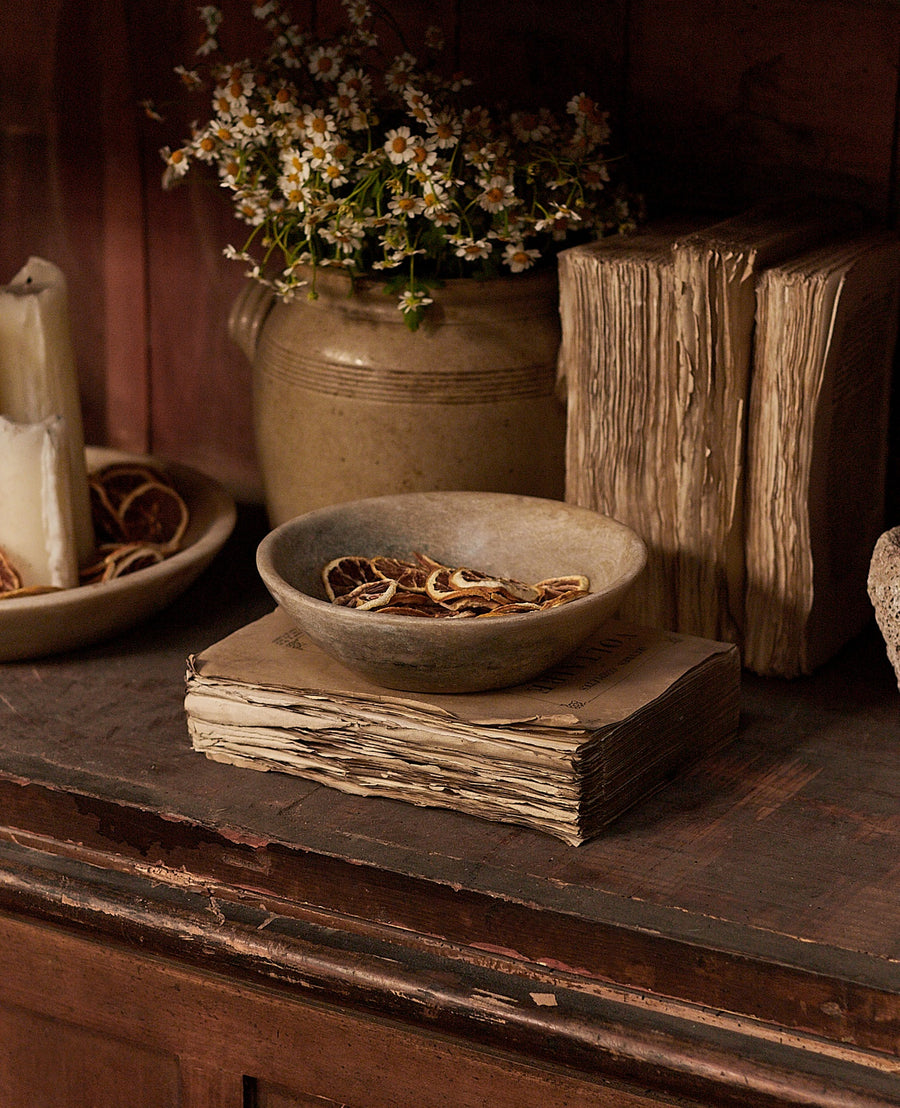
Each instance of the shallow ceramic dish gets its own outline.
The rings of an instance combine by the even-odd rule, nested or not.
[[[91,446],[86,450],[88,469],[94,469],[113,461],[127,460],[154,464],[167,474],[187,503],[191,519],[180,551],[160,563],[113,580],[38,595],[0,600],[0,662],[25,660],[93,644],[129,628],[166,607],[190,586],[221,548],[234,527],[236,512],[234,501],[217,482],[187,466]]]
[[[282,524],[267,535],[258,548],[257,567],[276,603],[325,651],[352,670],[385,687],[400,690],[457,693],[505,687],[526,681],[563,659],[613,614],[645,565],[646,549],[640,538],[626,526],[591,511],[555,501],[508,494],[461,492],[434,492],[379,497],[321,508]],[[429,619],[349,609],[329,603],[320,578],[323,565],[342,555],[409,557],[418,551],[451,566],[463,566],[531,583],[553,576],[580,574],[590,577],[591,594],[552,609],[487,618]]]

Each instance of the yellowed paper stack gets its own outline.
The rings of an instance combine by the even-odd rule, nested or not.
[[[735,734],[739,716],[740,666],[735,646],[655,631],[620,622],[610,623],[567,662],[524,686],[473,695],[406,694],[389,691],[359,678],[328,657],[278,609],[188,659],[184,708],[193,747],[208,758],[244,768],[287,772],[348,793],[384,797],[532,827],[576,845],[596,835],[613,819],[672,779],[682,769]]]
[[[748,668],[788,677],[811,671],[858,631],[872,613],[865,602],[866,566],[879,531],[872,534],[872,520],[882,518],[887,439],[886,414],[896,322],[893,292],[898,265],[878,235],[861,230],[857,213],[822,204],[801,209],[770,205],[688,233],[654,228],[624,240],[607,240],[566,251],[560,258],[561,368],[568,399],[567,500],[623,520],[649,545],[648,574],[627,600],[622,615],[649,625],[741,645]],[[813,448],[837,419],[852,450]],[[836,330],[851,294],[858,318],[845,332],[863,348],[855,352]],[[810,385],[817,377],[840,379],[833,401]],[[804,512],[815,517],[814,538],[798,520]],[[833,538],[824,542],[826,520]]]
[[[672,381],[677,448],[672,457],[677,495],[674,512],[679,556],[676,627],[687,632],[740,641],[743,624],[744,577],[743,498],[747,415],[756,313],[756,288],[762,271],[832,237],[840,219],[831,207],[766,205],[677,239],[673,244],[676,306],[675,325],[676,366]]]
[[[746,556],[747,579],[745,661],[756,672],[790,676],[811,672],[871,621],[873,613],[866,586],[871,553],[884,527],[884,493],[893,356],[900,305],[900,240],[893,234],[874,232],[812,251],[764,273],[758,289],[758,329],[751,394],[748,445]]]
[[[672,385],[676,361],[674,260],[672,251],[677,229],[659,228],[631,236],[605,239],[563,253],[560,258],[562,340],[559,366],[568,400],[567,473],[566,499],[618,519],[636,531],[647,545],[648,560],[638,588],[631,590],[622,609],[623,616],[638,623],[673,629],[677,626],[678,532],[675,505],[679,496],[673,461],[679,449],[679,421]]]

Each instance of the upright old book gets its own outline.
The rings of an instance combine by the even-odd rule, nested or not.
[[[636,623],[675,629],[678,621],[678,538],[676,504],[679,497],[674,460],[680,449],[679,424],[673,393],[676,354],[674,265],[673,244],[683,227],[650,228],[634,235],[606,238],[562,253],[559,259],[562,335],[559,364],[567,398],[566,499],[620,520],[638,533],[647,545],[647,563],[638,587],[630,591],[623,604],[622,615]]]
[[[193,747],[208,758],[251,769],[284,771],[348,793],[385,797],[536,828],[576,845],[594,836],[621,813],[671,780],[679,771],[735,734],[739,720],[740,664],[735,646],[613,621],[566,662],[524,686],[470,695],[396,693],[360,679],[327,656],[278,609],[188,659],[184,708]]]
[[[834,232],[835,216],[831,208],[766,205],[708,226],[660,225],[626,237],[604,239],[562,252],[559,263],[562,331],[560,363],[568,404],[566,495],[570,501],[608,514],[634,528],[648,545],[648,566],[640,587],[627,598],[623,612],[636,621],[710,638],[741,641],[744,589],[743,516],[744,454],[758,276],[765,269]]]
[[[837,228],[855,220],[855,214],[820,203],[778,203],[771,202],[677,238],[673,245],[675,289],[675,367],[671,378],[678,447],[672,459],[677,497],[673,512],[679,553],[676,589],[678,628],[690,633],[740,641],[744,627],[744,464],[758,284],[764,271],[835,236]]]
[[[900,240],[892,233],[875,231],[807,252],[764,273],[757,291],[757,332],[750,399],[746,493],[746,605],[745,662],[755,672],[786,676],[810,673],[871,621],[873,612],[867,591],[868,568],[874,547],[884,527],[885,483],[893,358],[900,307]]]
[[[766,205],[729,220],[685,231],[653,228],[631,237],[574,247],[560,257],[561,355],[568,402],[567,499],[618,518],[636,530],[648,545],[648,572],[623,605],[623,616],[643,623],[741,645],[748,669],[790,677],[812,670],[861,629],[871,614],[865,600],[866,568],[882,517],[887,441],[887,409],[897,317],[895,289],[900,273],[893,235],[860,231],[858,214],[829,206]]]

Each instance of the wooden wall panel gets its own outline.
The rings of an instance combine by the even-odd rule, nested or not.
[[[62,267],[68,279],[71,314],[82,389],[85,429],[87,441],[102,442],[108,438],[107,393],[108,350],[117,347],[117,335],[140,326],[143,311],[139,295],[130,319],[108,311],[105,219],[114,217],[119,228],[118,242],[130,244],[141,233],[140,202],[125,208],[121,196],[140,197],[140,178],[133,172],[127,188],[117,185],[120,203],[113,209],[106,207],[106,157],[102,119],[104,84],[121,43],[115,26],[103,31],[100,2],[76,3],[58,0],[53,3],[0,4],[0,283],[10,280],[30,254],[42,255]],[[131,365],[132,387],[138,396],[146,388],[143,364]],[[140,415],[129,419],[141,440]],[[119,136],[117,149],[124,152],[128,145]]]
[[[192,65],[201,27],[196,5],[179,0],[139,0],[128,5],[130,66],[134,100],[152,99],[163,117],[161,123],[142,115],[139,128],[147,237],[148,332],[152,378],[150,402],[151,444],[155,453],[190,463],[226,481],[244,499],[258,496],[251,423],[250,370],[245,358],[227,336],[228,310],[243,280],[243,267],[222,257],[222,250],[241,230],[232,219],[226,197],[214,178],[192,178],[173,190],[163,190],[161,146],[177,146],[189,133],[190,122],[206,107],[205,101],[186,98],[174,70],[176,65]]]
[[[0,1006],[0,1103],[11,1108],[15,1105],[31,1108],[89,1108],[176,1108],[179,1104],[179,1074],[176,1059],[147,1045],[98,1033],[67,1022],[14,1007]],[[233,1101],[234,1108],[239,1108],[239,1101]]]
[[[895,219],[894,172],[898,58],[900,54],[900,6],[831,0],[635,0],[632,9],[630,64],[630,137],[657,204],[702,210],[733,209],[767,195],[824,193],[862,203],[881,218]]]
[[[196,181],[172,192],[162,192],[159,147],[183,138],[192,117],[172,69],[191,60],[199,24],[194,0],[26,0],[0,6],[0,282],[10,278],[31,252],[56,260],[68,274],[88,440],[169,456],[201,467],[229,484],[242,498],[258,498],[259,483],[253,448],[249,366],[227,335],[227,312],[243,279],[240,266],[221,257],[222,247],[240,232],[216,183]],[[567,94],[585,88],[607,103],[624,129],[653,212],[688,207],[718,214],[775,192],[825,192],[861,202],[881,217],[896,223],[897,64],[900,57],[900,5],[886,0],[498,0],[392,0],[391,9],[420,29],[438,16],[459,16],[459,61],[489,99],[499,93],[524,102],[564,103]],[[252,25],[246,0],[225,0],[226,18]],[[161,125],[146,118],[138,102],[156,98],[168,118]]]

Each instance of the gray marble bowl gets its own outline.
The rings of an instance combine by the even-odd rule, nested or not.
[[[256,554],[259,573],[275,601],[322,650],[374,684],[396,690],[443,693],[467,693],[524,683],[565,658],[611,617],[645,565],[645,544],[629,527],[595,512],[556,501],[510,494],[471,492],[427,492],[377,497],[321,508],[280,524],[263,539]],[[488,618],[429,619],[344,608],[328,602],[320,572],[329,561],[345,555],[410,557],[418,551],[451,566],[464,566],[530,583],[554,576],[581,573],[591,580],[590,594],[555,608]]]

